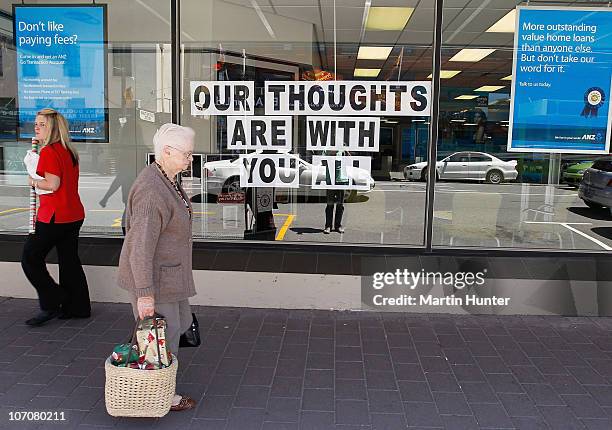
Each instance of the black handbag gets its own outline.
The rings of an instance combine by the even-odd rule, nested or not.
[[[201,340],[199,330],[199,325],[196,317],[194,313],[192,313],[192,321],[191,325],[187,331],[180,336],[179,347],[197,347],[201,345]]]

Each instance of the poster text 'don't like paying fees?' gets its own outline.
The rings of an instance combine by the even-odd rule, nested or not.
[[[72,138],[78,141],[108,142],[108,120],[106,100],[106,5],[63,5],[59,6],[43,5],[13,5],[15,44],[16,48],[19,116],[19,138],[28,139],[33,136],[33,125],[37,111],[46,108],[53,108],[63,114],[68,121]]]

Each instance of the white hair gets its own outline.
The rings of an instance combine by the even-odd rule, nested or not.
[[[153,140],[155,156],[155,160],[159,160],[164,146],[178,146],[183,147],[188,144],[192,143],[195,137],[195,133],[193,129],[175,124],[171,123],[166,123],[161,126],[154,135]]]

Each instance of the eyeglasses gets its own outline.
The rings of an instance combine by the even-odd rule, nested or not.
[[[181,153],[185,159],[188,159],[192,157],[193,156],[193,152],[192,151],[188,151],[186,152],[179,149],[170,145],[165,145]]]

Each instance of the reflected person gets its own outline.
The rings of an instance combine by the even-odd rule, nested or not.
[[[125,209],[130,188],[135,179],[135,167],[136,163],[135,156],[137,142],[141,135],[140,131],[140,127],[137,120],[133,94],[131,87],[126,89],[124,94],[125,106],[118,120],[119,125],[117,134],[112,140],[111,149],[115,162],[116,169],[115,176],[107,191],[99,202],[99,205],[104,208],[108,205],[108,201],[115,192],[120,189],[122,201]],[[125,231],[125,212],[123,212],[121,226]]]
[[[342,225],[342,221],[344,210],[344,203],[345,193],[343,189],[327,189],[326,194],[325,223],[324,234],[330,234],[332,229],[340,233],[344,233],[344,229]],[[343,173],[340,163],[334,163],[335,185],[348,185],[348,179]],[[329,185],[331,182],[329,165],[326,171],[326,181]],[[328,155],[343,156],[342,151],[333,151]],[[334,214],[334,205],[335,207],[335,217]],[[325,151],[323,155],[327,155]]]

